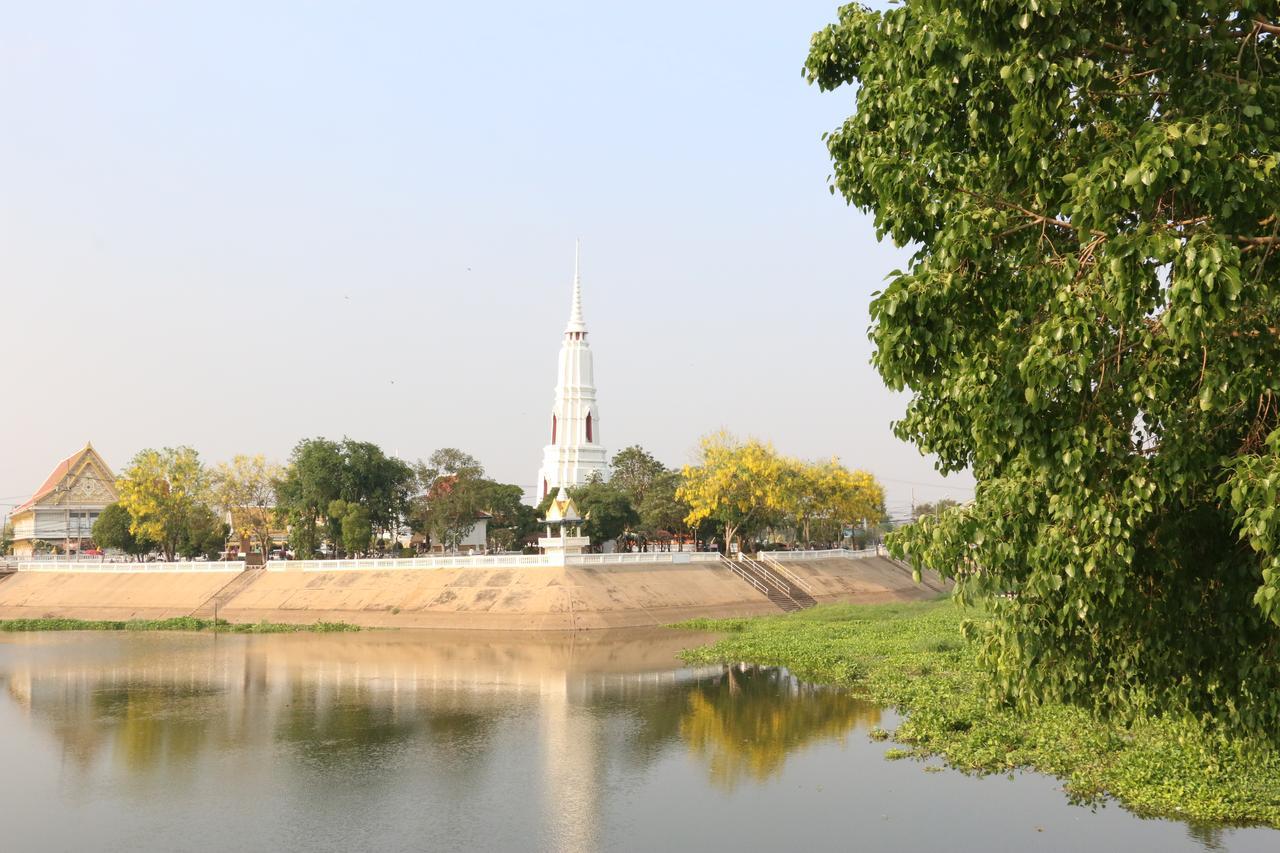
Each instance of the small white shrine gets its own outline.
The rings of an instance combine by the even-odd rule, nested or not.
[[[579,515],[576,507],[564,488],[561,487],[547,510],[546,518],[539,521],[546,525],[546,537],[539,537],[539,546],[544,554],[561,556],[582,553],[590,544],[590,538],[581,534],[581,524],[583,520]]]

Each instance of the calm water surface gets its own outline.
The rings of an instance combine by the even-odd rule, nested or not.
[[[1135,818],[1114,805],[1097,810],[1069,805],[1054,781],[1034,775],[979,779],[882,758],[887,745],[867,739],[868,727],[895,725],[893,716],[840,691],[805,686],[778,669],[683,668],[674,653],[700,638],[675,632],[561,637],[402,633],[344,635],[223,636],[115,633],[0,634],[0,774],[4,850],[238,851],[275,850],[767,850],[1136,851],[1280,849],[1280,832],[1258,829],[1223,831]]]

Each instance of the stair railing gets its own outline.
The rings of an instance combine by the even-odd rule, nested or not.
[[[805,592],[812,595],[813,589],[811,585],[782,564],[773,556],[765,552],[758,553],[759,559],[772,570],[786,578],[796,586]]]
[[[764,584],[738,566],[735,562],[720,555],[719,562],[743,579],[749,583],[764,595],[768,596],[768,589]]]
[[[790,598],[792,594],[791,586],[782,578],[760,562],[741,553],[738,560],[745,565],[768,585],[771,585]]]

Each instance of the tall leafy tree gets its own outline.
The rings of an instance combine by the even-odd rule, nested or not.
[[[491,516],[488,525],[488,536],[490,547],[499,550],[517,550],[538,531],[536,509],[523,503],[523,489],[519,485],[499,483],[491,480],[484,480],[480,486],[480,494],[478,502],[481,508]]]
[[[1215,0],[1186,4],[1117,0],[955,0],[908,0],[883,13],[851,5],[813,39],[806,66],[810,80],[827,90],[857,84],[856,112],[826,138],[835,167],[832,191],[873,214],[878,232],[915,252],[872,302],[874,362],[889,386],[914,392],[897,434],[938,457],[942,471],[971,469],[977,481],[975,502],[895,532],[891,548],[957,579],[960,599],[986,607],[989,616],[972,629],[1002,694],[1019,703],[1059,698],[1115,710],[1179,709],[1257,730],[1280,724],[1280,523],[1275,484],[1280,481],[1280,341],[1275,318],[1280,315],[1280,22],[1274,2]]]
[[[698,531],[686,523],[686,518],[691,512],[691,506],[677,495],[684,481],[683,475],[677,471],[667,471],[655,477],[636,508],[639,519],[639,528],[647,540],[663,540],[686,531],[696,535]]]
[[[568,491],[584,521],[582,527],[583,533],[590,538],[593,545],[597,546],[620,537],[638,521],[638,516],[627,493],[609,482],[589,482]]]
[[[361,504],[338,499],[330,502],[327,512],[327,520],[330,530],[330,536],[336,547],[349,556],[357,556],[367,551],[372,540],[373,530],[368,509]]]
[[[112,503],[105,507],[94,524],[92,530],[92,538],[97,547],[104,549],[117,549],[130,556],[138,557],[149,553],[155,549],[155,543],[144,537],[136,536],[131,529],[132,517],[126,508],[118,503]]]
[[[314,555],[322,543],[323,536],[319,524],[326,516],[330,502],[341,499],[344,462],[340,445],[336,442],[321,438],[301,440],[294,448],[284,474],[276,485],[277,509],[290,526],[290,544],[296,555],[304,559]]]
[[[413,469],[403,461],[386,455],[377,445],[345,438],[341,443],[319,438],[303,440],[295,446],[284,474],[276,486],[277,509],[291,524],[291,545],[300,556],[313,554],[324,538],[341,548],[344,541],[341,518],[328,518],[328,508],[333,501],[359,505],[367,515],[372,532],[396,530],[407,513],[416,481]]]
[[[417,467],[418,482],[423,492],[415,502],[410,514],[411,524],[417,531],[425,534],[448,550],[455,550],[475,527],[486,502],[486,493],[491,481],[484,480],[484,468],[473,456],[455,448],[443,448],[434,452],[426,462],[420,462]]]
[[[130,530],[133,536],[154,542],[166,559],[173,559],[181,543],[187,540],[193,527],[200,524],[209,510],[210,486],[208,474],[196,451],[188,447],[141,450],[133,459],[116,483],[120,504],[131,516]]]
[[[628,495],[634,506],[638,507],[655,480],[667,471],[666,467],[639,445],[633,445],[622,450],[615,454],[610,463],[611,474],[610,481]]]
[[[344,463],[340,495],[345,500],[361,505],[367,511],[373,532],[392,531],[398,528],[408,509],[416,484],[415,472],[408,463],[387,455],[375,444],[344,438],[339,449]]]
[[[224,549],[229,528],[209,505],[205,504],[194,509],[187,517],[178,535],[175,550],[178,556],[188,559],[203,557],[211,559],[217,558]]]

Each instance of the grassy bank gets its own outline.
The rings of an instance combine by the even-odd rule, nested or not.
[[[170,619],[117,621],[111,620],[86,620],[53,618],[0,620],[0,632],[69,631],[171,631],[241,633],[263,634],[267,633],[328,632],[359,631],[361,627],[342,622],[319,622],[307,624],[263,623],[230,623],[225,620],[214,620],[191,617],[175,617]]]
[[[785,666],[802,679],[850,686],[877,703],[896,707],[909,715],[891,736],[900,745],[886,754],[891,757],[938,755],[955,768],[980,774],[1032,769],[1062,778],[1071,797],[1088,802],[1110,794],[1135,813],[1205,822],[1280,826],[1280,752],[1275,745],[1238,740],[1207,732],[1193,721],[1153,718],[1124,723],[1103,721],[1080,709],[1053,703],[1024,713],[990,701],[986,677],[973,665],[973,655],[958,631],[963,614],[952,603],[946,601],[918,604],[826,606],[785,616],[722,620],[693,620],[680,627],[729,632],[713,646],[686,651],[683,656],[692,663],[739,661]]]

